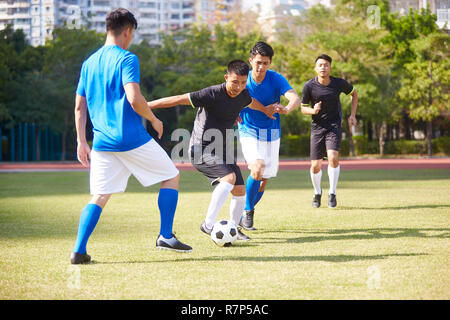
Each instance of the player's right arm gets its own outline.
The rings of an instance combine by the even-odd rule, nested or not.
[[[192,104],[190,100],[189,93],[185,94],[167,97],[147,102],[147,106],[151,109],[168,108],[173,107],[179,105],[190,105]]]
[[[87,102],[85,97],[76,93],[75,108],[75,121],[77,137],[77,157],[80,163],[85,167],[89,167],[90,152],[90,148],[88,144],[87,144],[85,132],[86,132],[87,110]]]
[[[158,138],[161,138],[163,131],[163,123],[156,117],[148,106],[146,100],[141,93],[140,88],[138,83],[134,82],[129,82],[124,85],[124,88],[127,99],[135,112],[146,119],[151,123],[153,128],[158,132]]]

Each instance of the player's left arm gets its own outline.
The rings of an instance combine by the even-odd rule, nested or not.
[[[350,94],[351,100],[351,106],[352,104],[351,110],[351,114],[348,120],[350,126],[356,126],[357,124],[356,114],[358,103],[358,95],[355,88]]]
[[[76,94],[75,107],[75,122],[77,137],[77,157],[80,163],[85,167],[89,167],[90,152],[90,148],[86,140],[86,135],[87,109],[87,102],[85,97],[79,94]]]
[[[284,107],[276,109],[278,110],[276,111],[282,114],[286,114],[294,110],[299,106],[301,101],[298,95],[294,89],[289,89],[291,90],[286,91],[284,95],[287,100],[289,101],[287,105]]]

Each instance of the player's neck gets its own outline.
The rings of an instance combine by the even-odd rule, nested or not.
[[[258,85],[262,83],[265,77],[266,73],[262,74],[263,75],[257,74],[254,72],[252,72],[251,75],[253,79]]]
[[[114,37],[109,35],[108,34],[104,45],[107,46],[112,45],[116,45],[125,50],[126,50],[126,43],[125,39],[124,39],[120,37]]]
[[[319,76],[317,76],[318,82],[323,85],[327,86],[331,81],[330,76],[323,77]]]

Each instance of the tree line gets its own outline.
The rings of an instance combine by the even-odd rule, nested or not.
[[[437,29],[436,18],[429,10],[412,11],[402,16],[389,10],[389,1],[341,0],[331,9],[319,5],[304,11],[301,16],[288,18],[277,27],[274,40],[269,40],[275,51],[271,68],[283,74],[300,95],[304,83],[314,76],[314,60],[321,52],[333,56],[332,75],[346,79],[354,85],[359,95],[358,119],[360,124],[358,130],[369,141],[377,141],[379,154],[384,154],[385,140],[412,139],[413,129],[426,131],[427,153],[432,154],[432,139],[435,135],[448,136],[450,125],[449,83],[450,79],[449,34]],[[62,153],[60,159],[66,159],[68,154],[73,154],[76,147],[73,113],[75,91],[82,62],[104,44],[105,35],[91,30],[60,27],[54,30],[52,39],[42,46],[34,47],[27,43],[24,33],[9,26],[0,32],[0,123],[4,128],[22,122],[33,123],[36,129],[49,128],[61,134]],[[198,90],[204,87],[223,82],[227,63],[234,59],[248,60],[250,48],[259,40],[267,40],[252,14],[239,14],[229,23],[216,25],[213,31],[203,24],[196,24],[172,34],[163,35],[160,45],[150,46],[146,41],[130,46],[129,50],[137,55],[140,61],[141,89],[147,100]],[[160,142],[167,148],[171,148],[170,133],[177,128],[191,129],[196,110],[185,106],[170,109],[154,111],[165,124],[165,134]],[[297,110],[282,117],[282,136],[308,135],[311,120]],[[344,120],[343,126],[350,154],[355,155],[355,140],[351,137],[355,133]],[[350,99],[342,96],[343,120],[350,114]]]

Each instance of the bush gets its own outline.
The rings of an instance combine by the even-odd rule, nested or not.
[[[352,137],[355,149],[355,153],[356,155],[367,154],[375,154],[379,153],[379,146],[378,141],[368,141],[368,138],[364,136],[354,136]]]
[[[286,135],[282,136],[280,144],[281,144],[280,149],[281,149],[280,153],[287,156],[304,156],[308,157],[310,153],[310,135]]]
[[[407,140],[401,139],[403,140],[397,140],[387,141],[385,144],[385,154],[423,154],[427,152],[427,142],[423,140]]]
[[[450,155],[450,137],[446,136],[443,136],[432,140],[434,141],[433,142],[433,145],[432,145],[434,149],[432,150],[435,152],[442,152],[446,154],[446,155]]]

